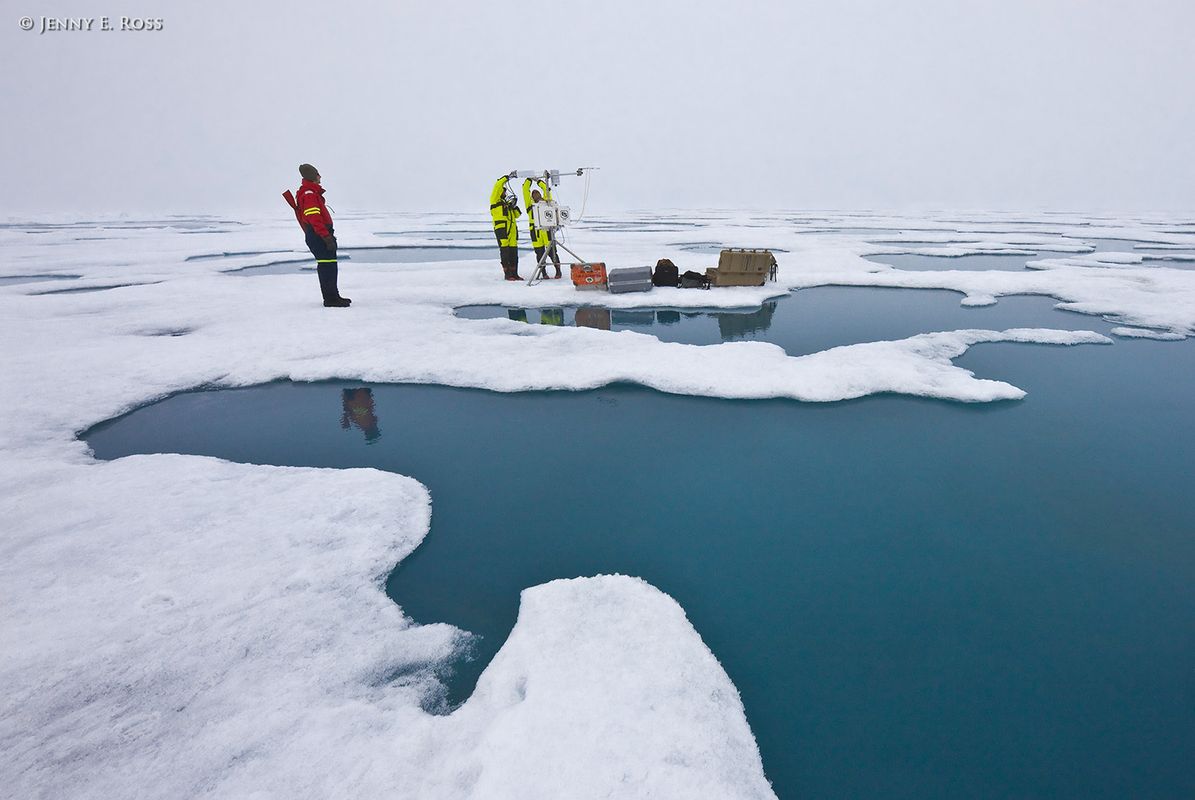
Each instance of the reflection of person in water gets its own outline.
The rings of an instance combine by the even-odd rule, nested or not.
[[[371,443],[381,437],[377,416],[374,410],[374,402],[371,389],[367,388],[343,389],[341,427],[346,430],[354,425],[363,432],[367,443]]]

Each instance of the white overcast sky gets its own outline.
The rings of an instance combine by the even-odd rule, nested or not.
[[[597,2],[269,1],[0,0],[0,84],[2,95],[3,212],[268,212],[278,208],[280,190],[298,183],[297,164],[308,160],[322,171],[333,205],[348,210],[472,210],[484,203],[496,175],[512,169],[597,165],[590,209],[716,207],[876,209],[954,208],[1104,210],[1193,210],[1195,202],[1195,0],[969,0]],[[160,16],[164,31],[25,33],[17,20],[43,16]]]

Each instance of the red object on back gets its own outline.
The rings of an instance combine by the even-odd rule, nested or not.
[[[294,212],[297,220],[302,228],[303,226],[303,221],[293,193],[288,188],[282,195]]]

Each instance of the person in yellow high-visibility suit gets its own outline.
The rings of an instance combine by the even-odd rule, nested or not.
[[[521,213],[514,195],[508,188],[509,181],[514,177],[514,172],[498,177],[493,187],[490,197],[490,211],[493,221],[494,231],[500,250],[500,258],[505,280],[512,281],[522,280],[518,274],[518,235],[517,220]]]
[[[552,198],[549,186],[543,179],[536,179],[537,188],[532,189],[532,178],[526,178],[522,185],[524,203],[527,210],[529,230],[537,265],[544,256],[545,250],[553,263],[555,270],[554,279],[562,278],[561,265],[556,246],[548,231],[536,229],[532,212],[532,206],[541,201],[550,201]]]

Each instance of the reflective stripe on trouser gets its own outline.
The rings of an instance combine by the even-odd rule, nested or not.
[[[499,220],[495,220],[493,224],[494,232],[499,245],[503,247],[517,247],[518,243],[518,230],[516,218],[509,217]]]

